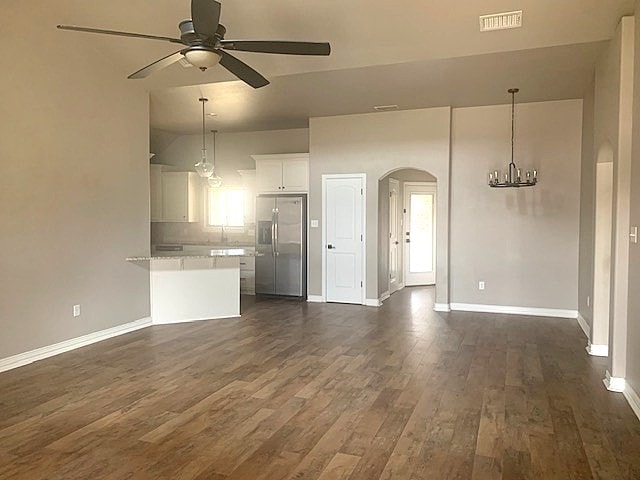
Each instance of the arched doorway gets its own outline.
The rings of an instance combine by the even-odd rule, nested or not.
[[[437,216],[437,178],[426,171],[412,168],[401,168],[393,171],[380,178],[378,184],[378,283],[379,297],[382,301],[404,286],[435,285],[437,281]]]

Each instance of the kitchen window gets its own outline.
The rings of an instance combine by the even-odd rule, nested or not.
[[[244,227],[245,192],[242,188],[236,187],[223,187],[221,188],[207,188],[206,192],[207,200],[205,205],[206,211],[206,227]]]

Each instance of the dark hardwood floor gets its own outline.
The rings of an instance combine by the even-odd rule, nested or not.
[[[382,308],[304,303],[281,300],[245,301],[243,318],[152,327],[0,374],[0,479],[231,479],[369,479],[640,479],[640,424],[621,394],[607,392],[602,383],[606,361],[586,356],[584,338],[575,320],[463,313],[434,314],[430,289],[405,289],[386,301]]]

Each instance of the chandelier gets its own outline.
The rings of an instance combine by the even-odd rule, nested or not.
[[[511,115],[511,161],[508,165],[507,170],[501,178],[501,172],[497,170],[489,173],[488,186],[495,188],[510,188],[529,187],[537,184],[537,170],[526,171],[524,177],[522,175],[522,170],[515,165],[514,160],[515,132],[515,94],[519,92],[519,88],[512,88],[507,91],[512,96]]]

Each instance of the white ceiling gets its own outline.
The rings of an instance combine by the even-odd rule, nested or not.
[[[332,42],[331,57],[300,57],[242,53],[237,55],[276,83],[280,82],[276,77],[315,72],[334,72],[339,70],[407,63],[416,66],[435,60],[603,41],[611,38],[620,17],[633,11],[633,0],[470,0],[461,1],[441,0],[305,0],[222,0],[222,22],[228,28],[227,38],[283,39]],[[177,37],[177,22],[189,17],[190,0],[111,0],[107,2],[88,2],[84,0],[55,0],[56,7],[51,16],[52,25],[61,23]],[[72,35],[78,38],[78,47],[97,51],[124,76],[176,50],[175,45],[145,40],[104,36],[71,32],[58,32],[62,35]],[[154,91],[172,87],[234,80],[222,67],[203,72],[177,64],[138,82],[147,90]],[[524,10],[523,28],[489,33],[479,33],[478,15],[508,11],[514,9]],[[307,79],[306,85],[313,91],[322,85]],[[250,104],[248,100],[238,100],[239,105]],[[170,123],[167,119],[159,118],[157,123]]]

